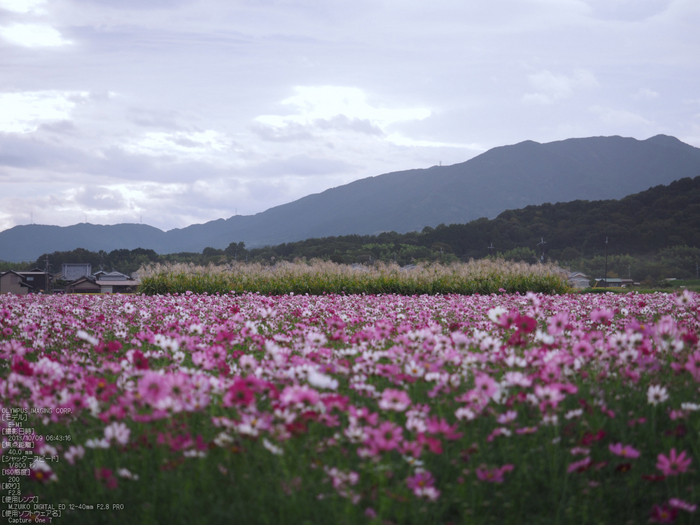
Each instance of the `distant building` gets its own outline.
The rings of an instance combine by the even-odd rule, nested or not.
[[[35,292],[47,292],[51,283],[51,274],[38,268],[36,268],[29,271],[18,271],[16,273],[22,276],[23,280],[32,287]]]
[[[95,294],[100,293],[104,294],[117,293],[132,293],[136,292],[140,284],[139,280],[132,279],[128,276],[119,272],[111,272],[99,271],[92,275],[81,277],[66,285],[65,293],[91,293]]]
[[[633,279],[611,278],[597,278],[596,288],[597,287],[609,288],[614,287],[623,287],[632,286],[634,283]]]
[[[11,270],[0,274],[0,294],[4,294],[9,293],[13,294],[26,295],[32,291],[33,291],[33,287],[25,281],[23,277],[17,272]]]
[[[108,272],[101,271],[94,274],[97,283],[100,287],[100,293],[132,293],[136,291],[140,283],[140,281],[132,279],[126,275],[116,271]]]
[[[82,277],[86,277],[92,274],[92,269],[91,264],[87,263],[63,263],[62,268],[62,275],[63,279],[69,281],[73,281]]]
[[[66,285],[65,290],[66,293],[95,293],[93,294],[101,293],[101,289],[94,278],[95,277],[89,276],[82,276],[77,279],[73,281]]]
[[[582,272],[571,272],[568,277],[569,284],[572,288],[581,289],[588,288],[590,285],[590,278]]]

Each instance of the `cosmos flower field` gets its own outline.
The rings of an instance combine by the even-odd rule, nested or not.
[[[2,496],[32,497],[31,509],[16,515],[39,522],[172,524],[249,523],[409,524],[556,523],[698,523],[700,492],[700,349],[698,342],[700,296],[667,294],[587,295],[496,294],[467,296],[190,294],[142,296],[0,296],[0,396],[3,418],[3,482],[17,483]],[[40,510],[43,503],[62,510],[60,517]],[[27,464],[18,466],[18,449]]]

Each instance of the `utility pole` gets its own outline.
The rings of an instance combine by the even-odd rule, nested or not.
[[[541,246],[541,259],[540,257],[541,262],[544,262],[544,258],[545,250],[544,246],[546,243],[546,242],[542,236],[541,238],[541,242],[537,244],[539,245],[537,246]]]
[[[607,277],[608,269],[607,271],[608,251],[608,238],[606,235],[605,248],[605,276],[604,274],[605,281],[605,285],[606,289],[608,286]]]
[[[487,248],[489,251],[489,256],[491,256],[493,255],[493,251],[495,248],[491,242],[489,246]]]
[[[50,293],[53,291],[53,282],[50,276],[49,254],[46,254],[45,273],[46,271],[46,282],[47,292]]]

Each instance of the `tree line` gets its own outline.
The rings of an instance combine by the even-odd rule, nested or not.
[[[234,261],[273,264],[283,261],[319,259],[348,264],[370,264],[377,261],[406,265],[418,262],[444,262],[494,257],[530,262],[557,261],[562,265],[595,277],[603,277],[607,252],[608,277],[628,277],[638,281],[657,282],[667,277],[694,278],[700,273],[700,177],[686,178],[617,200],[586,201],[582,200],[552,204],[548,203],[504,212],[494,219],[481,218],[466,224],[441,225],[407,233],[385,232],[375,235],[350,235],[310,239],[271,246],[247,248],[244,242],[232,241],[226,249],[206,248],[200,253],[157,254],[154,250],[141,248],[94,252],[82,249],[43,255],[35,262],[24,265],[4,263],[5,269],[24,269],[17,266],[45,268],[47,255],[53,272],[59,271],[63,262],[88,262],[94,269],[115,270],[130,274],[146,263],[189,262],[197,264],[226,264]]]

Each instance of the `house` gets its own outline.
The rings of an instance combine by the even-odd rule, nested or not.
[[[17,272],[11,270],[0,274],[0,294],[10,293],[14,294],[25,295],[33,291],[33,287],[25,281],[23,277]]]
[[[133,279],[126,275],[116,271],[110,272],[99,271],[94,274],[96,280],[96,284],[100,286],[100,293],[132,293],[136,291],[141,281]]]
[[[43,270],[36,268],[29,271],[20,271],[15,272],[20,275],[26,283],[30,285],[36,292],[47,292],[51,283],[51,274]]]
[[[80,277],[66,286],[65,293],[100,293],[104,294],[117,293],[133,293],[137,291],[140,281],[132,278],[119,272],[111,272],[99,271],[92,275]]]
[[[66,293],[101,293],[101,287],[97,283],[93,276],[82,276],[66,285],[65,290]]]
[[[601,287],[605,288],[612,287],[625,287],[632,286],[634,283],[633,279],[611,278],[597,278],[595,287]]]
[[[64,280],[70,281],[74,281],[82,277],[88,276],[92,274],[92,269],[91,264],[87,263],[63,263],[62,268],[62,276]]]
[[[582,272],[575,271],[577,272],[571,272],[568,276],[568,280],[569,284],[572,288],[581,289],[588,288],[590,285],[590,278]]]

